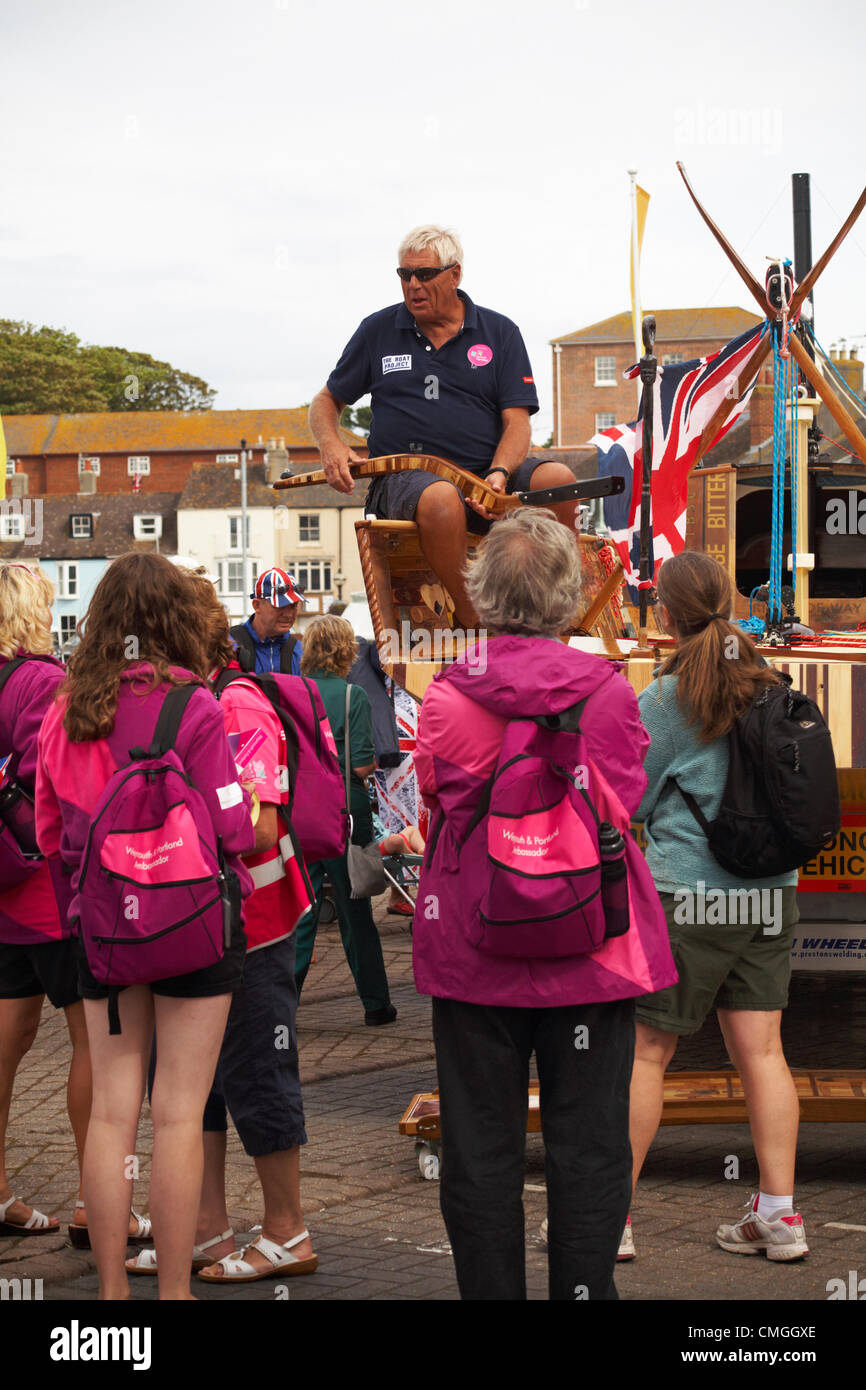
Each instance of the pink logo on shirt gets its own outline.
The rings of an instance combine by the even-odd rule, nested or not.
[[[487,344],[476,344],[468,349],[467,356],[473,366],[485,366],[491,362],[493,355],[493,351]]]

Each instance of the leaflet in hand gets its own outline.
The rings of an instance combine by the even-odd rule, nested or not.
[[[242,774],[252,761],[253,757],[267,738],[266,732],[260,728],[251,731],[229,734],[228,739],[229,745],[238,773]]]

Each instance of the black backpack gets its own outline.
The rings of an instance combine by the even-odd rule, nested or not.
[[[230,629],[230,635],[237,643],[239,663],[246,672],[254,673],[256,664],[256,649],[252,638],[245,624],[240,624]],[[297,635],[292,634],[281,644],[280,655],[280,674],[292,674],[292,657],[294,650],[300,639]]]
[[[727,871],[745,878],[771,877],[797,869],[815,857],[840,830],[841,811],[834,755],[829,730],[816,704],[802,692],[790,689],[791,678],[783,674],[779,683],[766,686],[746,712],[736,722],[729,735],[729,770],[717,818],[709,823],[692,795],[676,784],[689,809],[706,836],[712,854]]]

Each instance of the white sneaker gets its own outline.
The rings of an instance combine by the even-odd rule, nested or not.
[[[716,1232],[716,1239],[721,1248],[729,1252],[750,1255],[764,1251],[770,1260],[788,1262],[800,1259],[809,1253],[802,1217],[798,1212],[779,1216],[772,1220],[763,1219],[757,1212],[759,1194],[755,1193],[746,1203],[747,1213],[735,1225],[721,1225]]]
[[[634,1242],[630,1214],[626,1220],[617,1255],[617,1262],[624,1262],[632,1260],[636,1257],[636,1252]]]
[[[636,1254],[631,1227],[631,1219],[629,1215],[624,1229],[616,1258],[618,1262],[628,1261],[634,1259]],[[548,1231],[548,1218],[544,1218],[540,1230],[540,1237],[546,1244]]]

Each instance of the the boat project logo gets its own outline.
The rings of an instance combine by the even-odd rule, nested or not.
[[[467,354],[468,359],[473,367],[480,367],[488,365],[492,361],[493,355],[493,351],[487,344],[475,344],[468,349]]]
[[[121,1361],[132,1362],[134,1371],[147,1370],[151,1368],[151,1347],[152,1329],[146,1326],[124,1327],[107,1327],[81,1326],[76,1318],[67,1326],[54,1327],[51,1332],[50,1358],[55,1361]]]
[[[412,364],[412,359],[411,354],[393,355],[383,356],[382,361],[382,369],[383,375],[396,371],[411,370]]]

